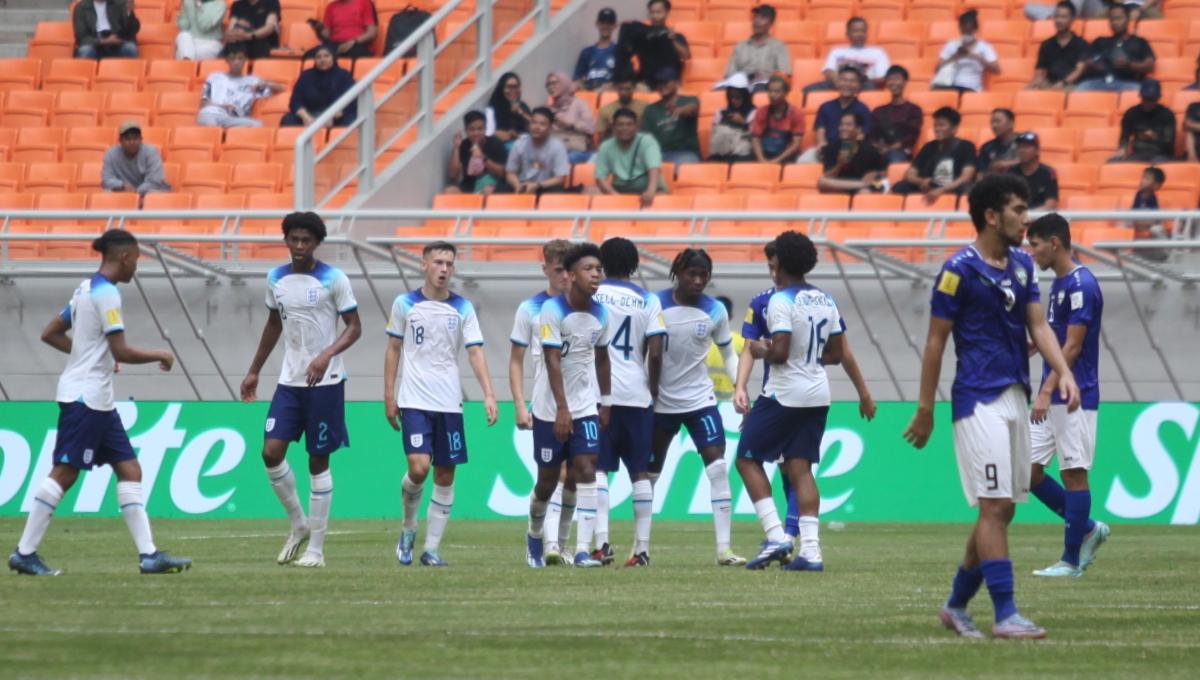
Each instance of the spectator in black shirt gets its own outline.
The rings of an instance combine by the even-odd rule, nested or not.
[[[1148,210],[1157,211],[1160,207],[1156,193],[1165,183],[1165,173],[1161,168],[1149,167],[1144,170],[1131,207],[1132,210]],[[1165,240],[1171,236],[1170,229],[1157,219],[1135,220],[1130,223],[1134,230],[1134,240],[1152,239]],[[1169,251],[1157,249],[1137,249],[1136,254],[1140,257],[1153,261],[1161,262],[1169,259]]]
[[[1126,6],[1118,4],[1111,7],[1108,14],[1113,36],[1097,38],[1091,46],[1086,64],[1086,77],[1080,81],[1075,91],[1112,91],[1116,92],[1137,90],[1143,80],[1155,69],[1155,55],[1149,43],[1130,32],[1129,11]]]
[[[873,126],[868,138],[884,156],[888,162],[906,162],[911,160],[923,123],[923,112],[919,106],[906,99],[905,90],[910,75],[903,66],[893,65],[887,70],[884,82],[892,98],[890,102],[876,108],[872,113]]]
[[[956,137],[957,128],[961,121],[961,115],[954,108],[942,107],[933,113],[933,128],[935,139],[922,148],[905,174],[904,180],[896,184],[892,191],[899,194],[920,193],[925,195],[927,203],[932,203],[940,196],[947,193],[964,193],[972,183],[976,172],[976,150],[972,143]]]
[[[1029,84],[1030,89],[1065,89],[1075,84],[1083,76],[1088,52],[1088,43],[1072,31],[1072,24],[1076,17],[1076,7],[1068,0],[1063,0],[1057,4],[1054,11],[1053,20],[1056,31],[1055,35],[1042,42],[1038,52],[1033,81]]]
[[[671,7],[670,0],[650,0],[647,4],[647,23],[627,22],[621,25],[615,55],[613,81],[619,82],[627,78],[635,80],[650,90],[657,90],[661,83],[655,78],[655,74],[668,68],[679,74],[684,73],[686,62],[692,57],[686,37],[672,30],[667,24]],[[635,56],[638,64],[636,72],[632,64]]]
[[[1039,138],[1035,132],[1025,132],[1017,136],[1015,140],[1019,162],[1008,171],[1019,176],[1026,181],[1030,191],[1029,209],[1057,210],[1059,194],[1057,176],[1054,169],[1040,162],[1039,152],[1040,148]]]
[[[1141,102],[1128,110],[1122,117],[1119,153],[1111,161],[1135,161],[1158,162],[1172,159],[1174,153],[1176,126],[1175,114],[1168,108],[1159,103],[1161,96],[1161,88],[1158,80],[1148,79],[1142,83],[1140,92]]]
[[[241,42],[246,45],[248,59],[269,58],[272,49],[279,47],[279,24],[281,13],[279,0],[237,0],[230,8],[230,19],[226,37],[226,43]]]
[[[1183,127],[1186,142],[1185,147],[1186,157],[1189,162],[1196,162],[1200,161],[1200,102],[1193,102],[1187,106]]]
[[[866,141],[863,134],[864,119],[860,113],[849,111],[842,114],[839,124],[839,141],[826,144],[822,149],[821,154],[825,172],[818,182],[818,190],[827,193],[854,193],[879,189],[886,172],[886,162],[875,147]]]
[[[1001,173],[1006,172],[1018,163],[1017,156],[1015,125],[1015,114],[1008,108],[997,108],[992,111],[990,125],[995,137],[983,145],[979,151],[978,170],[981,177],[989,173]]]

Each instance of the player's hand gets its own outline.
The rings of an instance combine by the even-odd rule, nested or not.
[[[860,398],[859,409],[860,417],[869,422],[875,417],[877,410],[877,406],[875,401],[871,395],[868,394]]]
[[[401,430],[400,423],[400,419],[401,413],[395,399],[390,398],[385,401],[385,416],[388,422],[393,429],[398,432]]]
[[[256,399],[256,392],[260,375],[256,373],[250,373],[244,378],[240,389],[242,402],[254,402]]]
[[[927,409],[919,406],[903,436],[914,448],[921,449],[928,443],[933,429],[933,416],[932,409]]]
[[[744,415],[749,412],[749,400],[746,390],[740,388],[735,390],[733,401],[734,406],[737,413]]]
[[[533,426],[533,419],[523,401],[519,401],[515,403],[516,411],[516,425],[519,430],[531,430]]]
[[[1050,395],[1040,390],[1035,397],[1031,413],[1031,422],[1035,424],[1040,424],[1046,420],[1050,403]]]
[[[1068,412],[1074,412],[1080,407],[1081,401],[1081,394],[1073,375],[1074,374],[1068,373],[1060,377],[1058,389],[1060,397],[1067,403]]]
[[[173,367],[175,360],[175,356],[169,351],[165,351],[160,352],[157,361],[161,370],[168,373]]]
[[[322,353],[315,357],[306,369],[306,382],[309,387],[313,387],[322,380],[328,368],[331,358],[324,353]]]
[[[497,402],[494,396],[489,395],[484,398],[484,404],[487,421],[489,427],[495,425],[498,419],[498,407]]]
[[[606,431],[609,425],[611,416],[611,406],[600,406],[598,409],[598,415],[600,427],[602,431]]]
[[[570,410],[560,408],[557,412],[554,425],[554,431],[555,437],[559,442],[564,443],[568,441],[573,431],[573,424]]]

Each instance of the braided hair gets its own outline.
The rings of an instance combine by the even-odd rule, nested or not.
[[[669,275],[672,282],[686,269],[694,267],[705,269],[710,275],[713,268],[713,260],[704,249],[686,248],[679,252],[672,263]]]

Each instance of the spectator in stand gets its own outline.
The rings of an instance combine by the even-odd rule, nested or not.
[[[513,141],[522,134],[528,131],[528,122],[531,115],[529,107],[521,100],[521,80],[515,73],[507,72],[501,76],[489,99],[485,114],[487,122],[486,133],[489,137],[494,136],[502,141],[510,148]]]
[[[669,68],[682,74],[685,61],[690,60],[690,51],[686,37],[673,31],[667,24],[671,6],[669,0],[650,0],[647,6],[649,23],[627,22],[621,25],[617,45],[614,66],[614,81],[632,77],[640,86],[652,91],[660,86],[654,75],[661,69]],[[638,65],[634,69],[635,59]]]
[[[1185,112],[1185,119],[1183,123],[1183,130],[1185,134],[1185,149],[1186,157],[1189,162],[1200,162],[1200,101],[1189,104]]]
[[[880,47],[866,45],[868,34],[868,25],[865,19],[854,17],[846,23],[846,35],[851,45],[832,49],[823,67],[822,73],[825,80],[811,84],[804,88],[804,92],[838,90],[841,70],[848,66],[854,68],[862,75],[863,87],[869,89],[882,84],[890,64],[889,58],[885,50]]]
[[[847,112],[841,117],[839,142],[826,144],[822,151],[822,161],[825,172],[818,182],[818,190],[824,193],[855,193],[882,190],[888,164],[876,148],[866,140],[863,134],[864,118],[858,112]]]
[[[550,98],[550,108],[553,113],[552,135],[564,143],[568,151],[571,163],[586,163],[592,155],[596,123],[590,107],[586,102],[575,96],[575,84],[565,72],[549,74],[546,81],[546,88]]]
[[[1008,108],[997,108],[992,111],[990,125],[994,135],[993,139],[987,142],[979,149],[978,166],[978,171],[980,178],[990,173],[1004,173],[1018,164],[1015,125],[1015,114]]]
[[[599,11],[596,22],[596,27],[599,37],[596,43],[583,49],[580,53],[574,71],[574,82],[577,89],[588,91],[603,91],[608,89],[613,81],[617,46],[613,39],[613,35],[616,28],[617,16],[612,8],[604,8]]]
[[[1086,71],[1085,76],[1078,84],[1074,91],[1113,91],[1117,92],[1137,90],[1144,79],[1155,69],[1155,55],[1149,43],[1131,32],[1129,10],[1123,5],[1117,4],[1109,8],[1108,15],[1112,36],[1097,38],[1091,45],[1085,65]]]
[[[589,193],[616,194],[639,194],[643,208],[652,205],[656,193],[666,193],[667,189],[662,174],[662,157],[659,145],[652,135],[638,131],[639,123],[636,115],[632,110],[623,108],[617,110],[613,118],[613,136],[600,145],[595,161],[595,186],[589,188]]]
[[[717,87],[723,87],[726,95],[726,107],[715,113],[711,134],[708,160],[720,162],[738,162],[753,161],[755,157],[751,141],[751,123],[755,116],[755,109],[752,102],[749,80],[744,73],[735,73],[719,83]]]
[[[550,134],[555,117],[553,111],[547,107],[537,107],[532,112],[529,124],[529,132],[516,140],[508,154],[506,165],[507,182],[515,192],[538,194],[562,191],[571,169],[566,146],[562,141]]]
[[[597,129],[602,142],[610,136],[614,115],[619,109],[628,109],[634,112],[639,120],[643,117],[646,108],[650,102],[643,99],[634,98],[636,84],[631,76],[615,82],[615,89],[617,96],[617,100],[606,104],[599,109],[597,119]]]
[[[314,18],[308,20],[310,25],[324,45],[328,45],[336,50],[336,54],[353,59],[373,56],[373,43],[378,34],[378,21],[374,5],[371,0],[332,0],[326,5],[323,21],[319,21]]]
[[[904,179],[891,190],[897,194],[923,193],[927,203],[932,203],[943,194],[952,193],[961,194],[966,192],[975,177],[976,167],[976,152],[973,144],[956,136],[961,117],[957,110],[949,107],[941,107],[933,113],[933,124],[934,140],[924,145],[905,174]]]
[[[256,100],[287,90],[286,85],[264,80],[256,76],[245,74],[247,60],[247,47],[242,43],[234,43],[226,46],[223,51],[228,65],[228,72],[215,72],[209,75],[203,86],[200,109],[197,116],[197,124],[201,126],[226,128],[237,127],[261,127],[263,122],[249,117]]]
[[[1135,24],[1143,19],[1157,19],[1163,16],[1160,7],[1160,0],[1124,0],[1124,5],[1130,12],[1130,20]]]
[[[104,155],[102,171],[102,186],[108,192],[133,192],[139,195],[139,210],[146,193],[172,191],[171,186],[165,181],[163,163],[159,150],[151,145],[143,143],[140,125],[135,121],[127,121],[119,127],[119,144],[109,149]]]
[[[226,35],[226,44],[243,43],[249,59],[269,58],[272,49],[279,47],[281,10],[278,0],[238,0],[232,4],[229,14],[230,19]]]
[[[773,76],[768,83],[768,103],[757,108],[751,123],[751,142],[755,158],[759,162],[774,162],[785,163],[792,162],[801,148],[805,129],[805,123],[802,108],[788,103],[787,98],[790,88],[787,80],[781,76]]]
[[[923,112],[920,107],[906,99],[905,92],[910,73],[902,66],[894,65],[889,68],[885,77],[885,85],[893,98],[889,103],[876,108],[871,114],[871,124],[872,132],[867,138],[873,142],[888,162],[906,162],[911,160],[923,123]]]
[[[1176,136],[1176,118],[1172,110],[1160,104],[1161,86],[1157,80],[1147,78],[1140,86],[1140,103],[1130,108],[1122,117],[1118,154],[1111,161],[1131,161],[1162,162],[1173,159]]]
[[[663,161],[678,164],[696,163],[700,161],[700,150],[697,125],[700,106],[698,98],[679,94],[679,74],[671,69],[661,69],[655,77],[659,85],[660,100],[647,106],[640,128],[656,137],[659,145]]]
[[[451,154],[448,170],[448,180],[454,184],[445,188],[444,193],[490,194],[507,190],[506,177],[507,152],[504,143],[495,137],[486,136],[486,117],[482,112],[473,110],[464,115],[464,131],[456,133],[454,139],[455,152]]]
[[[653,33],[660,33],[671,42],[675,58],[671,59],[669,54],[664,56],[662,60],[648,65],[652,73],[656,74],[661,70],[672,70],[678,75],[683,73],[687,61],[691,59],[690,49],[686,36],[676,32],[668,26],[671,4],[669,0],[649,0],[647,5],[648,23]],[[654,82],[648,85],[654,90],[659,90],[662,80],[656,77]]]
[[[204,60],[218,58],[223,46],[223,22],[226,8],[224,0],[181,0],[176,22],[179,30],[176,39],[176,60]]]
[[[1055,169],[1040,162],[1040,143],[1037,134],[1033,132],[1024,132],[1016,137],[1018,163],[1007,171],[1022,177],[1027,183],[1030,193],[1029,209],[1058,210],[1059,189]]]
[[[780,74],[790,77],[792,70],[792,61],[787,45],[770,34],[776,19],[776,9],[768,4],[761,4],[751,8],[751,24],[752,32],[749,38],[736,44],[725,70],[726,80],[736,74],[744,74],[751,86],[751,90],[755,92],[765,90],[767,81],[774,75]]]
[[[1083,76],[1089,49],[1086,41],[1072,30],[1072,25],[1077,15],[1075,6],[1067,0],[1063,0],[1054,8],[1053,21],[1056,33],[1041,43],[1038,52],[1033,81],[1029,85],[1029,89],[1057,89],[1064,90],[1076,84]]]
[[[128,0],[81,0],[74,10],[72,21],[76,47],[75,57],[83,59],[99,59],[112,57],[135,58],[139,55],[135,37],[140,29],[140,22],[134,12],[133,3]]]
[[[991,44],[976,35],[980,27],[976,10],[967,10],[960,15],[958,22],[960,37],[947,42],[940,54],[935,76],[932,84],[934,89],[950,89],[962,92],[979,92],[984,89],[984,73],[1000,74],[1000,67],[996,51]]]
[[[1156,192],[1161,189],[1166,179],[1164,171],[1160,168],[1154,167],[1147,167],[1143,173],[1131,207],[1132,210],[1147,210],[1156,211],[1160,209],[1159,203]],[[1132,222],[1135,240],[1157,239],[1162,240],[1170,237],[1170,231],[1157,219],[1137,220]],[[1151,250],[1140,249],[1135,252],[1140,257],[1160,262],[1166,260],[1170,257],[1167,251],[1155,249]]]
[[[839,141],[839,133],[841,118],[847,112],[858,112],[866,123],[866,132],[869,136],[872,131],[870,109],[857,98],[862,86],[863,75],[859,70],[848,64],[840,68],[838,85],[839,97],[823,104],[818,108],[814,125],[815,131],[815,145],[803,153],[798,162],[820,163],[820,151],[827,143]]]
[[[1190,84],[1181,89],[1185,91],[1195,91],[1200,90],[1200,55],[1197,56],[1196,69],[1193,83]]]
[[[313,67],[302,72],[293,88],[289,105],[289,112],[283,115],[281,126],[308,126],[327,109],[352,88],[355,82],[351,73],[338,65],[333,46],[322,45],[316,48]],[[357,101],[353,101],[337,114],[328,126],[344,127],[355,121],[357,112]]]

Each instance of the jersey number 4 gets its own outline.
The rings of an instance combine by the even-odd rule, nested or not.
[[[632,317],[627,316],[618,328],[613,337],[610,343],[611,346],[621,351],[623,358],[627,361],[631,359],[633,348],[630,338],[631,332],[631,321]]]

